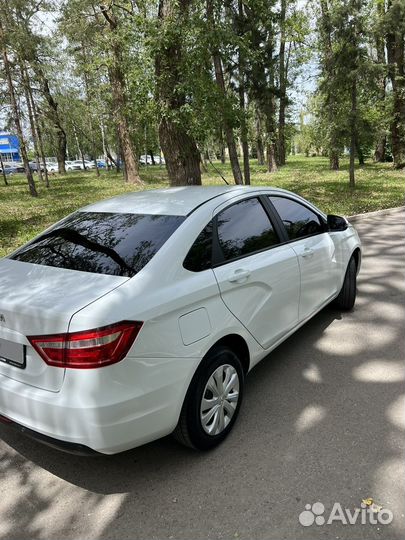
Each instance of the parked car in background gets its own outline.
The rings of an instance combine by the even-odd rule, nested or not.
[[[139,159],[139,164],[144,165],[151,165],[152,163],[152,159],[150,155],[141,155]]]
[[[105,161],[100,159],[97,159],[97,164],[98,168],[106,168],[107,165]]]
[[[164,158],[158,155],[150,156],[152,155],[141,155],[139,159],[139,163],[142,165],[161,165],[165,164],[165,162]]]
[[[165,160],[163,156],[154,156],[154,160],[156,164],[163,165],[165,165]]]
[[[9,171],[5,173],[7,174],[23,173],[25,172],[25,168],[23,163],[14,161],[15,162],[5,162],[3,163],[5,171]]]
[[[84,168],[82,160],[73,160],[70,165],[72,170],[83,170]]]
[[[46,162],[46,168],[48,173],[54,173],[59,171],[58,164],[55,162]]]
[[[255,365],[331,301],[341,310],[352,310],[356,296],[356,277],[361,265],[361,245],[356,230],[345,218],[326,214],[298,195],[276,188],[228,186],[198,187],[194,186],[129,193],[87,206],[62,220],[0,262],[0,414],[6,424],[48,444],[73,451],[112,454],[138,446],[173,432],[180,442],[203,451],[219,444],[231,432],[242,403],[246,375]]]
[[[36,161],[31,161],[29,162],[29,166],[31,170],[31,171],[36,172],[38,171],[38,166]]]
[[[74,161],[72,160],[66,160],[65,163],[65,167],[67,171],[69,171],[74,170],[73,165]]]
[[[12,175],[16,173],[17,173],[17,168],[4,164],[4,173],[7,175]],[[3,173],[3,170],[0,166],[0,173]]]
[[[71,164],[72,170],[78,170],[91,169],[95,168],[95,166],[94,161],[84,160],[84,164],[82,160],[74,160]]]

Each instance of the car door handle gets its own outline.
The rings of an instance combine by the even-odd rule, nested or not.
[[[301,254],[302,257],[305,258],[309,258],[313,256],[314,254],[314,250],[310,248],[306,247]]]
[[[236,269],[234,273],[228,279],[229,282],[234,283],[239,283],[247,280],[249,277],[251,273],[249,270],[245,269]]]

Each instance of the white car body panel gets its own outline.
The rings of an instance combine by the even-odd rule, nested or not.
[[[88,304],[129,280],[118,276],[110,276],[30,264],[3,258],[0,265],[0,308],[5,322],[0,325],[0,338],[26,346],[27,366],[24,370],[8,364],[0,362],[0,374],[27,384],[54,392],[59,391],[63,383],[64,369],[48,366],[31,346],[26,336],[33,335],[53,334],[67,332],[72,315],[83,307],[84,298]]]
[[[81,209],[88,212],[140,213],[188,216],[141,271],[131,278],[54,268],[4,259],[0,260],[0,338],[27,345],[27,369],[23,369],[0,363],[0,414],[27,428],[54,439],[82,445],[99,452],[111,454],[141,445],[172,432],[176,425],[188,386],[199,364],[209,349],[224,337],[235,336],[244,341],[249,352],[249,370],[339,293],[350,256],[360,247],[359,237],[351,225],[345,232],[327,233],[280,245],[223,265],[197,272],[186,270],[182,264],[197,236],[215,214],[237,200],[256,194],[287,194],[299,201],[303,199],[284,191],[271,188],[223,187],[178,188],[128,194]],[[143,327],[125,358],[118,363],[96,369],[66,369],[48,366],[30,346],[26,336],[80,331],[105,326],[123,320],[144,321]],[[228,282],[235,270],[247,268],[251,273],[246,283]],[[300,257],[307,246],[314,250],[314,255],[308,259]],[[305,202],[320,215],[325,217],[318,209]]]
[[[340,289],[340,285],[338,265],[336,258],[335,245],[330,237],[329,232],[295,241],[291,246],[297,255],[299,263],[301,280],[301,287],[299,315],[299,319],[302,320],[315,311],[327,300],[332,299]]]
[[[298,323],[298,315],[300,291],[300,273],[297,257],[293,249],[288,245],[282,245],[215,268],[214,271],[224,303],[235,316],[247,329],[263,348],[267,349]]]
[[[58,172],[58,164],[56,163],[46,163],[46,167],[47,171],[52,173],[53,172]]]

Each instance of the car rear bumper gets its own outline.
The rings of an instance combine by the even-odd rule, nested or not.
[[[77,453],[99,452],[105,454],[113,454],[136,447],[171,433],[176,426],[186,391],[200,359],[194,358],[174,359],[170,358],[126,359],[116,365],[90,370],[67,370],[61,392],[48,392],[0,375],[0,413],[11,426],[38,440],[52,446]]]
[[[83,445],[55,439],[32,430],[14,422],[8,418],[0,415],[0,422],[13,430],[23,434],[32,439],[36,440],[53,448],[73,454],[85,456],[93,455],[96,456],[101,454]]]

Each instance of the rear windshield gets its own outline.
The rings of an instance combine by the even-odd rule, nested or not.
[[[91,212],[78,212],[70,216],[48,231],[10,256],[14,260],[42,265],[102,274],[131,277],[141,270],[151,259],[165,242],[184,220],[184,216]]]

